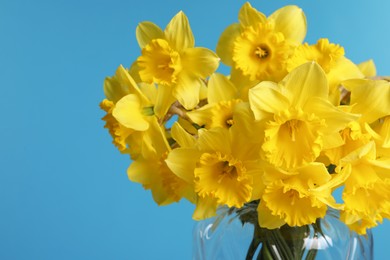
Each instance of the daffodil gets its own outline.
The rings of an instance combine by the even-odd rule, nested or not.
[[[238,91],[234,84],[225,76],[218,73],[214,73],[210,78],[208,85],[208,104],[198,109],[188,112],[187,115],[193,122],[200,126],[203,126],[207,129],[218,127],[229,128],[234,124],[233,115],[234,109],[236,105],[243,101],[237,98],[238,94]]]
[[[325,150],[324,153],[329,159],[331,163],[335,165],[339,165],[341,159],[357,149],[365,145],[371,141],[372,136],[364,131],[359,123],[355,121],[348,123],[346,128],[340,131],[340,135],[343,141],[341,146]]]
[[[330,43],[328,39],[324,38],[318,40],[316,44],[312,45],[305,43],[296,48],[294,54],[289,61],[287,68],[289,72],[300,65],[313,60],[319,64],[327,75],[329,87],[329,98],[333,104],[338,105],[340,102],[340,92],[339,87],[341,82],[348,79],[363,78],[364,76],[358,66],[344,56],[344,48],[336,44]]]
[[[199,100],[200,91],[204,84],[203,80],[214,72],[217,68],[219,63],[219,59],[213,52],[208,49],[199,47],[194,47],[194,37],[187,18],[181,10],[177,15],[175,15],[163,32],[156,24],[149,22],[144,22],[139,24],[136,31],[137,40],[142,50],[142,54],[137,60],[137,65],[139,69],[139,76],[142,81],[148,83],[156,83],[160,86],[159,91],[164,92],[159,94],[163,99],[160,103],[164,104],[170,102],[172,96],[176,99],[187,109],[192,109],[198,104]]]
[[[268,17],[254,8],[247,2],[241,8],[238,16],[239,22],[228,26],[222,34],[219,40],[216,51],[221,58],[222,62],[230,66],[251,81],[270,80],[278,81],[286,75],[286,67],[288,59],[292,53],[295,46],[299,45],[303,40],[306,34],[306,19],[301,9],[296,6],[286,6],[276,11]],[[238,72],[231,72],[234,74]]]
[[[129,73],[123,66],[119,66],[114,76],[105,79],[104,90],[106,98],[100,105],[103,110],[107,113],[103,118],[106,123],[105,127],[108,128],[110,133],[113,138],[113,142],[121,152],[131,154],[134,159],[141,151],[142,142],[144,141],[150,144],[143,136],[149,127],[149,123],[153,117],[153,103],[148,97],[153,98],[152,91],[156,88],[146,85],[138,86]]]
[[[301,226],[313,223],[319,218],[323,218],[325,216],[328,206],[335,208],[340,209],[342,205],[338,205],[332,195],[333,190],[340,185],[348,176],[350,169],[345,169],[334,175],[330,175],[323,164],[314,162],[293,170],[287,171],[270,166],[265,168],[264,178],[264,182],[266,186],[258,207],[258,214],[259,226],[270,229],[278,228],[286,223],[290,226]]]
[[[344,129],[349,122],[356,120],[358,116],[351,114],[345,112],[335,106],[328,101],[328,88],[326,76],[324,72],[318,64],[312,62],[301,65],[287,75],[279,84],[271,82],[263,81],[249,91],[249,101],[256,120],[263,122],[265,135],[264,142],[262,146],[262,150],[267,161],[275,166],[287,169],[300,167],[316,160],[322,150],[326,148],[335,147],[339,146],[342,142],[341,138],[337,137],[340,130]]]
[[[142,155],[136,158],[131,164],[127,171],[129,179],[134,182],[141,183],[145,189],[151,190],[153,198],[158,205],[166,205],[179,200],[184,197],[191,201],[194,199],[194,194],[189,184],[182,179],[176,176],[168,167],[165,161],[171,149],[170,148],[165,137],[163,130],[158,123],[156,118],[154,116],[153,119],[149,121],[148,136],[153,138],[153,145],[145,145],[142,150]]]
[[[212,128],[214,129],[200,131],[198,139],[195,146],[179,148],[170,152],[167,159],[167,164],[172,171],[180,177],[190,183],[192,182],[198,198],[197,203],[197,207],[193,216],[196,219],[201,219],[212,216],[216,213],[217,206],[222,205],[226,205],[229,207],[241,207],[246,203],[252,200],[261,193],[262,186],[260,177],[262,172],[258,160],[258,151],[246,140],[244,136],[236,132],[237,128]]]
[[[351,165],[352,170],[350,175],[345,182],[345,187],[342,196],[345,206],[344,210],[341,215],[341,219],[352,229],[361,234],[365,234],[367,228],[371,228],[375,226],[385,218],[390,217],[390,176],[389,172],[390,168],[390,157],[378,159],[376,154],[375,143],[372,141],[357,149],[341,159],[341,165]]]

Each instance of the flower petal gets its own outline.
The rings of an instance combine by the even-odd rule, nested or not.
[[[199,78],[189,74],[181,73],[176,86],[173,87],[172,93],[175,98],[183,105],[185,109],[190,110],[194,108],[199,102],[199,94],[201,86],[201,85],[205,83],[200,79]]]
[[[141,49],[145,47],[151,40],[159,38],[164,38],[164,34],[160,27],[153,23],[148,21],[147,21],[139,23],[136,29],[136,37],[139,45]]]
[[[169,86],[163,85],[159,85],[157,89],[157,95],[156,102],[154,108],[154,112],[159,118],[163,118],[166,114],[172,104],[174,103],[175,99],[172,94],[172,88]]]
[[[279,9],[274,12],[267,20],[275,20],[275,30],[280,32],[284,34],[285,38],[289,39],[297,45],[301,43],[304,39],[306,35],[307,30],[307,26],[306,19],[304,12],[299,7],[292,5],[286,6]]]
[[[165,29],[164,33],[166,38],[173,48],[178,51],[182,50],[186,48],[190,48],[194,47],[195,42],[193,34],[191,29],[189,23],[187,16],[181,11],[175,15],[169,23]]]
[[[308,100],[313,97],[319,97],[327,99],[329,90],[328,89],[328,84],[326,76],[323,70],[317,63],[313,62],[309,62],[299,66],[292,71],[283,79],[282,83],[291,95],[290,97],[291,105],[298,107],[303,107]]]
[[[337,61],[335,61],[332,67],[332,68],[327,75],[328,79],[329,79],[329,83],[331,90],[336,88],[340,83],[340,82],[345,80],[352,79],[363,78],[364,76],[362,72],[359,69],[353,62],[348,59],[344,57],[340,57]],[[338,91],[338,89],[335,90]]]
[[[180,147],[189,148],[194,147],[196,141],[194,137],[184,130],[180,124],[176,122],[173,123],[171,130],[171,134],[173,138],[180,146]]]
[[[223,32],[220,37],[218,43],[217,42],[216,52],[221,59],[223,63],[229,66],[232,66],[233,64],[232,56],[234,44],[235,39],[240,35],[240,26],[237,22],[233,24],[229,25]]]
[[[213,109],[213,105],[209,104],[206,105],[200,108],[186,113],[187,115],[191,120],[193,122],[199,126],[203,126],[210,125],[212,121],[211,114]]]
[[[208,197],[202,198],[203,197],[198,197],[198,199],[196,203],[196,208],[193,214],[192,218],[195,220],[202,220],[208,218],[213,217],[216,215],[217,207],[217,203],[216,199]]]
[[[219,73],[214,73],[210,78],[208,84],[208,100],[209,104],[217,103],[221,101],[228,101],[233,99],[236,98],[237,94],[237,90],[233,83],[225,76]]]
[[[389,115],[390,109],[390,83],[386,81],[378,80],[349,80],[342,83],[346,88],[351,91],[351,99],[350,103],[353,107],[351,108],[353,113],[362,113],[361,122],[371,123],[380,118]]]
[[[254,114],[256,120],[260,120],[272,114],[276,113],[281,110],[288,108],[289,102],[287,98],[281,93],[277,84],[272,82],[264,81],[249,90],[249,100],[250,106]]]
[[[249,2],[246,2],[242,7],[239,12],[238,18],[242,27],[255,26],[259,23],[265,23],[266,21],[266,17],[265,15],[254,8],[253,8]]]
[[[347,127],[348,123],[359,119],[360,115],[356,114],[348,113],[343,111],[337,107],[330,103],[330,101],[320,98],[314,97],[308,100],[303,108],[306,112],[315,114],[317,116],[322,119],[325,119],[327,127],[326,130],[323,130],[325,134],[337,133],[339,131]]]
[[[227,129],[223,128],[213,128],[209,130],[199,131],[199,135],[198,144],[199,149],[205,152],[213,153],[217,151],[221,153],[222,154],[231,154],[230,139],[229,132]]]
[[[198,47],[196,48],[189,48],[183,51],[181,58],[182,65],[184,70],[190,72],[196,76],[201,78],[205,78],[211,75],[218,67],[219,63],[219,59],[217,55],[213,52],[206,48]]]
[[[167,158],[165,161],[167,165],[173,173],[190,184],[193,184],[194,178],[194,170],[201,154],[198,150],[191,148],[178,148],[173,150],[169,153]]]
[[[117,102],[112,114],[116,118],[119,123],[128,128],[133,129],[137,131],[144,131],[149,128],[149,124],[144,118],[142,113],[142,109],[139,98],[133,94],[129,94],[124,97]]]
[[[266,207],[264,202],[262,201],[261,200],[257,209],[258,213],[258,222],[260,226],[260,227],[270,229],[275,229],[280,227],[287,223],[284,220],[278,216],[272,214],[271,210]]]
[[[376,76],[376,67],[374,62],[371,58],[370,60],[368,60],[359,64],[358,63],[358,67],[363,74],[367,77],[372,77]]]

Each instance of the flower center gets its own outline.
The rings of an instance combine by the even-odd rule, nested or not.
[[[234,109],[237,104],[242,102],[242,100],[238,99],[233,99],[235,100],[225,101],[221,101],[213,107],[211,114],[211,121],[207,126],[206,124],[206,128],[216,128],[214,127],[230,128],[234,123],[233,117],[233,113]]]
[[[142,54],[137,60],[138,65],[140,69],[139,73],[142,81],[149,83],[156,83],[160,84],[169,85],[176,83],[177,75],[181,70],[180,56],[179,53],[174,50],[170,47],[168,42],[162,39],[154,39],[142,50]]]
[[[230,164],[228,161],[223,161],[225,162],[221,162],[219,168],[220,166],[221,170],[219,177],[218,183],[222,182],[223,178],[228,177],[232,178],[236,178],[238,177],[238,173],[236,168],[235,166]]]
[[[286,69],[286,62],[292,51],[289,44],[286,42],[283,34],[279,32],[274,32],[274,23],[259,23],[257,26],[253,27],[252,26],[244,28],[243,32],[235,40],[233,46],[233,53],[232,57],[235,67],[252,80],[280,80],[285,75]]]
[[[291,141],[294,142],[296,141],[297,133],[298,133],[300,128],[303,123],[302,121],[294,119],[293,119],[284,123],[281,127],[281,131],[285,131],[289,136]]]
[[[246,170],[241,161],[234,158],[230,155],[224,155],[219,152],[213,153],[203,153],[200,158],[199,163],[194,172],[195,176],[195,190],[199,196],[204,197],[210,196],[217,199],[218,203],[224,205],[240,207],[250,199],[252,188],[252,179],[246,174]]]
[[[262,148],[265,153],[266,157],[270,163],[278,167],[285,168],[295,168],[315,160],[319,154],[323,146],[322,134],[321,131],[325,124],[320,118],[304,113],[302,110],[290,109],[275,115],[275,121],[270,121],[266,123],[265,136],[265,141]]]
[[[270,56],[270,52],[269,48],[265,45],[261,45],[257,47],[256,47],[255,51],[255,55],[260,59],[265,59]]]

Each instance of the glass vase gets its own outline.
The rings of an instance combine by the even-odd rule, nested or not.
[[[344,223],[339,220],[339,212],[330,208],[325,217],[313,224],[300,227],[290,227],[286,225],[278,229],[270,230],[259,227],[257,219],[257,203],[251,203],[240,209],[230,208],[220,208],[216,217],[197,222],[195,225],[193,233],[193,260],[215,260],[219,259],[224,260],[232,259],[236,260],[245,259],[281,259],[285,260],[296,259],[329,259],[336,260],[349,259],[353,260],[362,259],[373,259],[373,239],[371,231],[368,231],[366,235],[359,235],[348,228]]]

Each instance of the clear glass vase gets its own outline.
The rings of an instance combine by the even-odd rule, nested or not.
[[[193,260],[215,260],[219,259],[224,260],[232,259],[236,260],[245,259],[280,259],[286,260],[295,259],[327,259],[336,260],[349,259],[353,260],[362,259],[373,259],[373,239],[371,231],[368,231],[366,235],[362,236],[350,230],[344,223],[339,220],[339,212],[333,209],[329,209],[325,218],[319,220],[314,224],[301,227],[290,227],[286,225],[274,230],[270,230],[259,227],[257,220],[256,202],[248,205],[241,209],[220,208],[216,217],[197,222],[195,225],[193,233]]]

